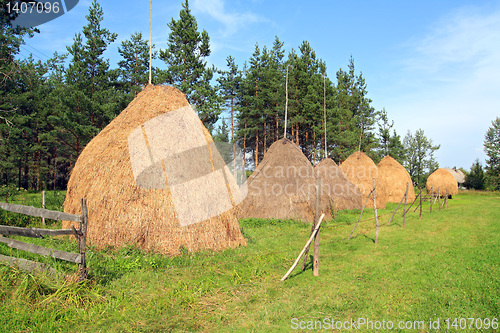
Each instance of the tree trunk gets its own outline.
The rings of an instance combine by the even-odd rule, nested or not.
[[[256,140],[255,157],[255,169],[257,168],[258,164],[259,145],[259,132],[257,128],[256,133]]]
[[[263,138],[263,151],[264,155],[266,152],[267,143],[266,145],[267,138],[267,130],[266,132],[267,125],[266,121],[264,121]]]

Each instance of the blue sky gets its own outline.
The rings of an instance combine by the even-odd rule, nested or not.
[[[349,56],[353,56],[357,71],[363,72],[372,104],[377,110],[385,108],[402,138],[408,130],[423,129],[426,135],[442,147],[435,154],[441,167],[464,167],[468,170],[477,157],[484,164],[483,140],[486,131],[496,117],[500,115],[500,1],[332,1],[214,0],[190,0],[190,6],[201,30],[206,29],[211,39],[212,53],[207,62],[224,69],[226,56],[232,55],[240,65],[250,57],[256,44],[271,46],[276,35],[281,39],[287,52],[293,48],[297,49],[303,40],[309,41],[316,54],[327,63],[327,75],[334,81],[336,70],[347,67]],[[28,41],[21,51],[21,57],[32,53],[43,61],[54,52],[64,53],[73,40],[74,35],[85,25],[90,0],[81,0],[71,12],[38,27],[42,32]],[[131,1],[101,0],[104,16],[103,26],[118,34],[118,40],[111,45],[107,54],[113,68],[120,59],[116,48],[135,31],[149,37],[149,0]],[[169,30],[166,24],[173,18],[178,18],[182,0],[153,0],[153,41],[157,48],[165,48]],[[154,64],[162,67],[161,60]]]

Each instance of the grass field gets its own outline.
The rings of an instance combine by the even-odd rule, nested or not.
[[[310,327],[329,328],[333,321],[355,321],[359,332],[372,330],[358,324],[359,317],[371,321],[374,325],[395,326],[391,331],[440,332],[459,330],[461,325],[474,333],[481,323],[484,331],[498,331],[500,309],[500,193],[464,192],[449,200],[449,208],[440,210],[435,205],[431,215],[426,202],[421,220],[416,213],[411,213],[404,229],[400,213],[390,227],[385,226],[395,203],[379,211],[382,226],[378,244],[374,244],[374,221],[361,222],[351,240],[346,240],[360,212],[340,212],[335,221],[326,221],[321,230],[319,277],[312,277],[311,261],[303,273],[298,266],[285,283],[279,280],[289,268],[304,245],[310,233],[310,225],[292,221],[278,221],[247,219],[240,222],[243,233],[248,240],[247,246],[218,253],[210,252],[188,253],[172,258],[154,254],[145,254],[132,247],[97,251],[91,248],[89,254],[90,280],[82,284],[51,280],[42,276],[33,276],[0,263],[0,332],[183,332],[195,331],[212,332],[276,332],[307,331]],[[59,239],[37,241],[48,246],[77,252],[76,242]],[[37,258],[69,274],[76,271],[76,265],[56,262],[50,258]],[[0,254],[35,258],[20,253],[0,244]],[[368,210],[363,220],[373,217],[373,211]],[[413,329],[398,329],[400,322],[405,326]],[[481,318],[473,322],[467,318]]]

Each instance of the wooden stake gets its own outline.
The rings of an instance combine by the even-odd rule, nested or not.
[[[441,208],[440,195],[440,188],[438,187],[437,197],[438,199],[438,210],[442,209]]]
[[[304,253],[311,243],[319,228],[324,217],[324,214],[322,214],[315,229],[304,247],[297,258],[292,266],[287,272],[281,279],[281,281],[284,281],[290,274],[297,265],[300,259]]]
[[[408,182],[407,184],[406,191],[404,195],[400,201],[396,209],[388,222],[388,227],[390,224],[390,223],[394,217],[399,208],[403,201],[404,199],[405,201],[408,191]]]
[[[374,189],[372,189],[366,199],[364,205],[360,214],[360,216],[353,229],[351,233],[348,238],[348,240],[350,240],[354,231],[356,228],[361,219],[362,216],[365,208],[369,199],[370,195],[373,193]]]
[[[375,244],[378,243],[379,226],[379,222],[378,217],[376,203],[376,189],[375,178],[373,178],[373,190],[374,188],[373,195],[374,213],[375,215],[376,225]]]
[[[317,230],[315,237],[314,245],[313,264],[313,276],[318,276],[319,274],[319,241],[320,241],[319,237],[320,229]],[[316,210],[315,221],[321,212],[321,204],[320,206],[321,200],[320,201],[321,191],[321,178],[317,178],[316,181]],[[316,223],[314,224],[317,224],[317,220]]]
[[[406,213],[407,199],[409,187],[409,182],[407,182],[405,195],[405,199],[403,219],[403,227],[407,226],[406,225]]]
[[[430,200],[430,213],[432,213],[432,207],[434,199],[434,195],[433,191],[431,191]]]
[[[44,209],[46,208],[45,203],[45,191],[42,191],[42,208]],[[42,224],[45,225],[45,219],[46,218],[42,217]]]
[[[419,192],[420,194],[420,214],[419,219],[421,219],[422,213],[422,197],[421,192],[422,194],[422,190],[421,188]]]
[[[321,213],[320,200],[320,193],[319,195],[321,184],[321,180],[320,178],[316,178],[316,198],[315,211],[314,220],[312,224],[311,233],[311,235],[314,231],[318,220]],[[308,262],[309,246],[306,250],[303,262],[302,270],[304,271]],[[313,270],[314,268],[314,256],[313,258]],[[316,245],[316,240],[315,242],[315,247]]]
[[[87,203],[86,198],[82,198],[81,201],[82,217],[82,221],[80,225],[80,230],[82,234],[78,238],[79,251],[81,256],[81,262],[79,266],[80,276],[79,282],[87,279],[87,270],[85,258],[85,252],[86,242],[87,230],[88,218]]]
[[[449,195],[448,188],[446,190],[446,208],[448,208],[448,199]]]

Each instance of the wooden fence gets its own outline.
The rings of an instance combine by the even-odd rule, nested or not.
[[[79,264],[79,269],[80,281],[87,279],[87,273],[85,257],[85,251],[88,219],[88,215],[86,199],[82,197],[81,204],[82,215],[77,215],[28,206],[0,202],[0,208],[12,212],[38,217],[55,220],[65,220],[80,223],[80,228],[62,229],[55,230],[51,229],[24,228],[0,225],[0,241],[10,247],[29,252]],[[9,235],[37,238],[44,238],[44,236],[74,235],[78,241],[79,253],[72,253],[48,248],[4,237]],[[5,256],[0,256],[0,260],[23,267],[35,267],[36,263],[17,258]]]

